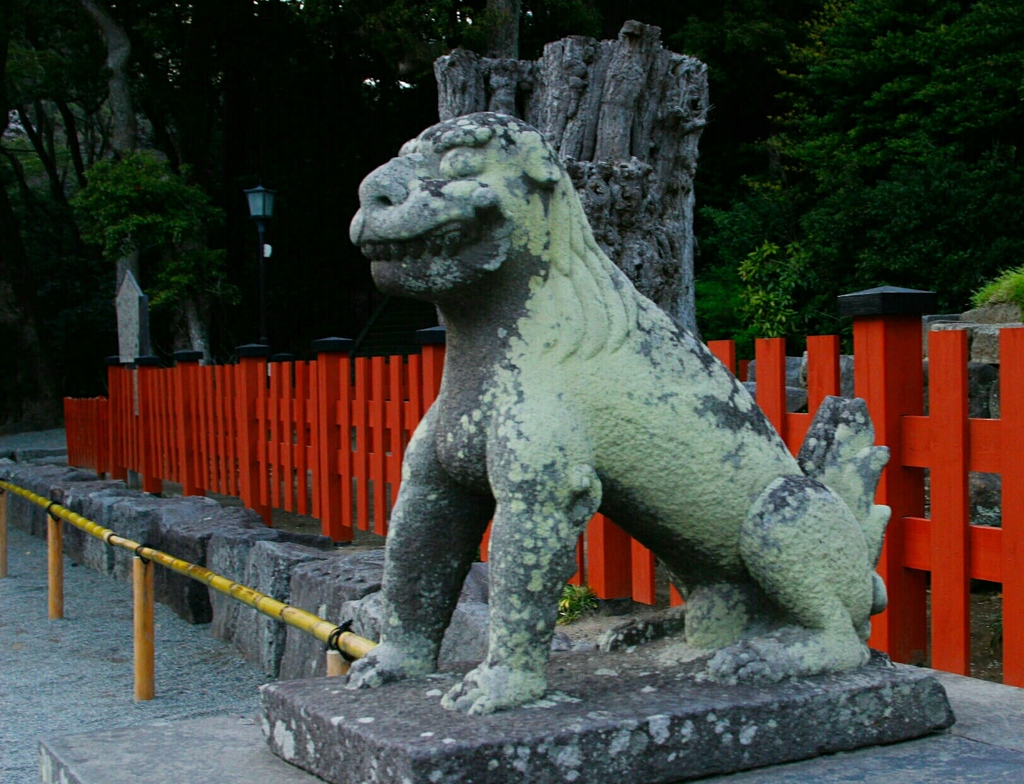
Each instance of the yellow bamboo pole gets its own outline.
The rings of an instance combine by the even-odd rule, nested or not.
[[[134,696],[136,701],[145,701],[153,699],[155,693],[154,616],[154,572],[152,562],[136,556],[133,560],[134,628]]]
[[[61,520],[51,515],[47,516],[48,572],[48,619],[62,619],[64,615],[63,576],[63,541]]]
[[[8,495],[5,491],[0,498],[0,579],[8,577],[8,562],[7,551],[8,547],[7,538],[7,507]]]
[[[37,494],[1,479],[0,487],[48,509],[51,516],[61,519],[112,546],[121,547],[167,568],[203,583],[220,593],[227,595],[263,614],[281,621],[311,635],[355,659],[361,658],[376,646],[375,642],[341,629],[336,625],[304,610],[286,604],[222,576],[205,568],[174,557],[161,551],[143,546],[132,540],[119,536],[114,532]]]

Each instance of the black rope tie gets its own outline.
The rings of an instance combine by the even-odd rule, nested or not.
[[[327,650],[336,650],[346,661],[351,662],[355,661],[355,657],[343,650],[339,645],[340,636],[345,633],[350,631],[353,623],[351,619],[346,621],[334,629],[330,634],[326,643]]]
[[[51,512],[51,508],[56,505],[58,505],[56,501],[51,501],[45,509],[45,513],[51,517],[54,521],[59,522],[61,518]]]
[[[152,549],[150,544],[144,543],[137,546],[134,550],[135,555],[144,563],[149,563],[151,559],[144,557],[142,553],[143,549]]]

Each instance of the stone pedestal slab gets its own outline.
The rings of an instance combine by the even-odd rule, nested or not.
[[[951,725],[954,717],[941,684],[924,670],[893,666],[880,654],[858,672],[797,680],[770,687],[722,686],[702,681],[703,660],[680,663],[679,644],[667,640],[628,653],[567,653],[552,657],[548,697],[522,708],[483,717],[469,717],[440,708],[440,695],[456,681],[457,673],[443,673],[372,690],[347,691],[339,678],[282,682],[263,687],[264,730],[272,750],[280,757],[334,784],[377,782],[381,784],[479,784],[573,782],[591,784],[671,782],[813,757],[821,754],[914,738]]]

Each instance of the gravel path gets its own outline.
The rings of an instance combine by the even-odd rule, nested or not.
[[[65,620],[47,620],[46,543],[12,527],[9,531],[9,578],[0,581],[0,783],[27,784],[38,782],[37,742],[40,738],[224,713],[255,716],[259,707],[257,688],[268,679],[237,655],[229,645],[211,638],[208,626],[191,626],[157,603],[155,615],[156,661],[156,699],[136,704],[133,697],[132,599],[130,586],[65,560]]]

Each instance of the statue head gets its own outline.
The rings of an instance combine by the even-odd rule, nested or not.
[[[544,220],[553,191],[566,177],[562,164],[538,131],[514,117],[491,113],[478,113],[439,123],[404,145],[398,156],[369,174],[360,186],[360,207],[350,226],[350,238],[370,260],[373,279],[383,292],[441,302],[447,294],[462,292],[501,268],[515,248],[531,245],[530,231],[523,229]]]

